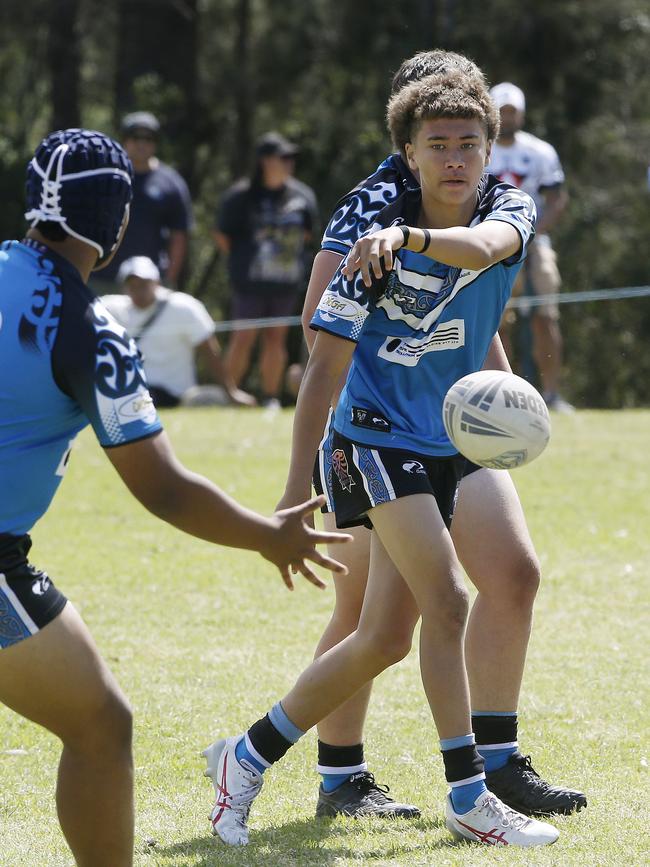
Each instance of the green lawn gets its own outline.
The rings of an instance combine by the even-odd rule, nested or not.
[[[137,865],[197,867],[211,865],[490,865],[650,865],[650,764],[648,681],[648,581],[650,570],[650,412],[630,411],[555,417],[552,444],[537,462],[514,473],[544,569],[520,712],[520,744],[547,778],[584,788],[590,801],[586,813],[556,821],[562,836],[552,848],[530,852],[454,844],[440,819],[445,787],[436,738],[422,692],[416,654],[378,680],[367,727],[367,755],[379,781],[387,781],[398,796],[421,805],[424,818],[412,823],[341,820],[317,823],[313,818],[318,780],[315,770],[315,735],[309,734],[266,779],[266,785],[253,809],[251,846],[228,851],[208,834],[211,785],[202,776],[200,749],[218,735],[236,733],[263,714],[307,663],[332,605],[332,590],[321,593],[304,582],[290,595],[271,566],[256,555],[210,547],[155,521],[130,497],[88,432],[81,436],[54,507],[34,532],[33,562],[47,569],[81,611],[133,705],[136,717]],[[181,458],[248,505],[269,513],[282,492],[292,413],[270,416],[261,411],[197,410],[172,412],[164,420]],[[0,707],[0,867],[52,867],[71,863],[56,821],[53,794],[58,744],[51,736]]]

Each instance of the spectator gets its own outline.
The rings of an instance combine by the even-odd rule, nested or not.
[[[521,292],[527,278],[536,296],[559,293],[561,281],[549,233],[555,226],[566,206],[568,198],[564,186],[564,173],[555,149],[548,143],[522,130],[525,117],[525,96],[520,88],[509,82],[503,82],[492,88],[490,94],[501,115],[501,127],[497,141],[493,144],[488,171],[528,193],[534,200],[538,211],[537,234],[528,251],[528,259],[514,293]],[[532,313],[533,357],[540,375],[543,393],[549,408],[562,412],[571,412],[574,408],[562,398],[559,393],[563,346],[559,322],[559,308],[556,302],[534,307]]]
[[[136,112],[124,116],[122,123],[123,145],[134,167],[133,200],[131,206],[129,223],[121,246],[113,261],[105,268],[93,275],[92,285],[99,294],[115,291],[119,267],[125,260],[134,256],[147,256],[156,264],[167,285],[176,287],[187,254],[188,232],[192,225],[192,209],[190,195],[185,181],[174,169],[160,161],[156,156],[160,124],[156,117],[148,112]]]
[[[302,288],[306,262],[306,246],[316,229],[317,205],[313,190],[292,177],[297,147],[277,132],[268,132],[258,140],[256,165],[252,178],[240,180],[227,191],[220,203],[214,235],[217,247],[228,256],[228,267],[232,290],[232,315],[234,319],[251,319],[288,316],[295,313]],[[278,407],[287,358],[287,325],[263,328],[261,336],[260,374],[263,405]],[[228,369],[234,383],[239,386],[249,367],[251,352],[258,336],[258,327],[233,332],[226,357]]]
[[[201,405],[230,402],[240,405],[254,405],[254,398],[236,388],[229,379],[223,366],[219,344],[214,334],[215,325],[204,305],[197,299],[185,293],[172,291],[160,285],[160,275],[157,267],[151,259],[137,255],[123,262],[118,273],[118,281],[124,288],[125,294],[103,296],[101,300],[109,311],[137,342],[143,354],[145,371],[154,403],[158,407],[173,407],[182,403],[186,405]],[[212,386],[197,386],[195,356],[198,352],[216,381],[223,389]]]

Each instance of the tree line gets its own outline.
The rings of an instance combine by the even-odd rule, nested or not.
[[[164,124],[159,156],[177,167],[187,180],[194,198],[196,221],[186,288],[203,296],[216,313],[227,311],[227,286],[210,237],[216,202],[229,183],[249,170],[254,140],[263,130],[278,129],[301,146],[297,175],[316,190],[325,220],[338,197],[374,168],[390,148],[383,115],[392,74],[406,56],[437,46],[468,54],[482,67],[490,81],[512,80],[525,90],[528,104],[527,129],[551,142],[559,152],[567,177],[570,205],[554,237],[565,288],[570,291],[648,284],[650,221],[650,81],[647,71],[650,12],[646,0],[546,0],[543,4],[529,0],[355,0],[116,0],[4,0],[0,8],[0,71],[4,86],[0,94],[0,223],[3,237],[20,237],[24,228],[22,201],[25,163],[41,137],[53,128],[82,125],[118,135],[120,116],[136,108],[153,111]],[[566,347],[567,395],[580,405],[598,407],[650,405],[650,298],[563,305],[562,318]]]

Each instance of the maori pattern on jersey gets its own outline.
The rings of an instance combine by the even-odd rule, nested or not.
[[[92,308],[92,320],[97,336],[97,360],[95,382],[96,387],[99,392],[109,398],[117,398],[135,391],[139,384],[146,388],[146,383],[138,349],[126,332],[103,308],[96,304]]]
[[[22,316],[19,325],[19,339],[22,345],[30,351],[44,354],[52,351],[57,332],[61,315],[62,295],[60,289],[61,281],[53,272],[54,268],[53,263],[44,257],[39,256],[37,277],[39,285],[34,291],[31,298],[29,311]]]

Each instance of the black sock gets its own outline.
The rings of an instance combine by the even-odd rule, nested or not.
[[[472,727],[475,735],[477,746],[488,744],[504,744],[517,742],[518,717],[516,713],[507,715],[472,715]]]
[[[274,763],[284,756],[289,749],[293,744],[282,735],[275,727],[270,720],[268,714],[251,726],[247,733],[252,745],[259,755],[270,764]]]
[[[350,746],[338,746],[328,744],[318,740],[318,769],[320,773],[344,773],[346,768],[352,768],[350,774],[365,769],[364,750],[363,743]],[[339,771],[332,770],[328,771],[324,770],[325,768],[338,769],[342,769]]]

